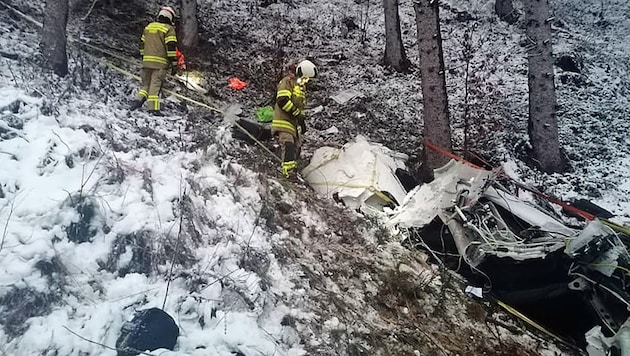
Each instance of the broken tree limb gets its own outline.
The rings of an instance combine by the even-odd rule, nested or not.
[[[9,59],[16,60],[19,58],[18,54],[14,53],[11,53],[0,50],[0,56],[4,57]]]

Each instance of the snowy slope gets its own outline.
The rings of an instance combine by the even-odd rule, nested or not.
[[[181,116],[158,121],[143,114],[128,116],[125,110],[95,100],[96,96],[72,90],[68,96],[63,91],[76,77],[60,81],[29,66],[17,66],[14,61],[2,66],[0,111],[2,115],[0,150],[2,218],[1,281],[0,312],[5,323],[0,332],[4,353],[16,355],[48,354],[54,350],[59,354],[116,354],[97,345],[78,340],[66,328],[96,342],[113,346],[121,326],[137,310],[148,306],[163,307],[173,315],[181,329],[178,347],[182,354],[230,354],[234,352],[271,354],[276,351],[289,355],[305,354],[292,327],[279,324],[283,317],[308,318],[274,298],[291,289],[290,271],[284,271],[270,252],[272,241],[281,237],[260,228],[261,199],[257,175],[218,155],[225,138],[225,130],[219,130],[213,140],[219,143],[198,151],[186,152],[185,142],[190,141],[191,133],[184,130]],[[22,33],[14,32],[2,42],[2,48],[19,49]],[[246,264],[264,264],[266,281],[247,268]],[[168,276],[173,278],[165,301]],[[99,83],[95,73],[90,73],[92,83]],[[29,49],[33,51],[38,42],[32,41]],[[15,51],[25,57],[29,52]]]
[[[37,28],[0,6],[0,50],[19,54],[20,60],[0,59],[0,228],[3,246],[0,250],[0,350],[9,355],[115,355],[115,351],[80,338],[113,347],[123,323],[138,310],[163,306],[181,328],[176,351],[154,353],[164,355],[272,355],[405,354],[439,352],[446,354],[552,354],[560,351],[539,335],[510,333],[520,325],[462,294],[461,280],[428,264],[423,254],[402,247],[382,225],[276,180],[276,164],[264,151],[232,140],[228,123],[219,115],[169,97],[165,106],[171,116],[154,118],[140,111],[129,114],[124,106],[138,84],[74,47],[70,48],[71,76],[61,80],[39,69]],[[268,71],[279,48],[284,52],[283,63],[309,55],[319,60],[322,75],[310,102],[325,108],[310,119],[311,130],[305,143],[305,157],[326,142],[341,145],[360,134],[416,158],[421,140],[417,74],[394,74],[378,65],[383,46],[380,2],[310,1],[298,8],[282,2],[261,9],[252,2],[228,1],[200,2],[203,54],[191,58],[192,64],[204,69],[213,102],[242,104],[246,118],[272,91],[276,80]],[[476,23],[473,38],[477,40],[472,70],[476,91],[470,101],[480,128],[477,149],[494,154],[493,163],[516,162],[516,173],[562,197],[589,196],[627,220],[630,168],[627,162],[627,78],[627,5],[622,1],[610,5],[605,14],[610,23],[598,32],[591,29],[599,17],[587,18],[571,0],[557,6],[557,15],[566,25],[558,46],[564,51],[582,51],[588,87],[559,84],[563,142],[575,169],[566,175],[537,175],[518,161],[526,133],[526,85],[524,52],[515,29],[492,18],[492,1],[453,2],[442,11],[446,54],[450,64],[448,79],[455,133],[460,141],[464,75],[459,57],[461,33]],[[77,20],[87,14],[88,2],[76,2],[70,27],[77,37],[107,43],[123,53],[133,54],[138,29],[151,15],[152,3],[127,4],[147,11],[112,16],[98,4],[88,21]],[[404,37],[410,59],[417,63],[414,16],[410,1],[401,2]],[[351,86],[365,95],[344,106],[332,102],[329,96]],[[250,87],[238,93],[224,87],[232,74],[250,82]],[[42,4],[16,0],[21,10],[39,19]],[[128,19],[119,38],[107,38],[104,32]],[[344,25],[345,17],[366,28],[364,44],[361,31]],[[276,44],[278,28],[288,35],[285,43]],[[340,129],[338,133],[325,133],[332,125]],[[614,76],[606,72],[606,64],[615,69]]]

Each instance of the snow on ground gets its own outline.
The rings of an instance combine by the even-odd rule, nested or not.
[[[1,140],[0,145],[0,213],[2,228],[0,255],[0,314],[4,315],[0,338],[5,353],[14,355],[57,354],[116,354],[95,344],[78,340],[66,328],[98,343],[114,346],[123,322],[131,318],[135,310],[163,306],[172,262],[177,265],[164,307],[176,320],[181,332],[177,354],[231,355],[235,352],[296,355],[305,354],[293,327],[280,324],[283,317],[308,318],[278,301],[270,304],[271,297],[291,291],[290,272],[283,271],[270,252],[272,240],[279,237],[260,228],[259,217],[261,202],[256,174],[215,155],[221,148],[210,146],[204,151],[187,152],[179,149],[181,143],[192,135],[178,127],[181,116],[158,121],[144,114],[122,117],[126,112],[76,92],[64,98],[57,92],[41,93],[37,83],[24,79],[30,68],[3,61],[0,79]],[[264,281],[253,271],[242,268],[243,261],[255,256],[266,257],[268,280]],[[2,48],[15,49],[19,36],[3,37]],[[149,137],[141,130],[159,130],[159,135]],[[119,151],[112,148],[110,139],[121,141]],[[192,219],[203,215],[205,226]],[[63,80],[58,86],[70,85],[70,80]],[[130,129],[137,122],[145,126]]]
[[[420,254],[403,248],[377,223],[281,183],[255,168],[268,169],[273,163],[258,150],[233,141],[221,117],[168,100],[169,118],[156,118],[126,111],[125,103],[138,84],[71,48],[72,75],[61,81],[38,69],[36,30],[3,11],[0,49],[19,54],[19,62],[0,57],[0,227],[2,242],[0,256],[0,343],[5,354],[116,354],[70,333],[66,328],[98,343],[114,346],[122,323],[137,310],[163,306],[169,275],[172,279],[164,308],[181,328],[176,351],[159,354],[279,355],[359,353],[388,354],[418,351],[469,354],[501,351],[510,354],[552,354],[560,351],[533,334],[513,335],[506,329],[513,321],[462,294],[458,278],[438,272]],[[608,23],[593,30],[600,16],[582,16],[585,5],[566,0],[557,6],[559,50],[579,53],[585,70],[558,83],[562,140],[574,170],[568,174],[547,176],[533,172],[518,160],[526,141],[527,90],[522,33],[493,18],[491,0],[466,3],[448,2],[442,10],[451,112],[457,141],[462,141],[463,85],[465,76],[461,54],[463,31],[472,30],[475,50],[470,72],[471,94],[469,103],[478,132],[475,148],[492,156],[492,163],[516,162],[512,170],[526,181],[564,198],[589,197],[629,221],[628,189],[627,103],[627,3],[611,3],[603,14]],[[215,91],[214,100],[244,103],[244,115],[250,115],[276,84],[268,68],[309,55],[319,60],[322,75],[310,102],[325,108],[310,119],[311,129],[305,147],[305,157],[327,142],[339,146],[361,134],[417,159],[421,138],[419,81],[415,73],[397,75],[378,65],[383,49],[381,6],[359,2],[313,0],[297,8],[281,1],[264,9],[233,1],[199,2],[208,57],[194,64],[208,68],[208,87]],[[112,23],[106,12],[95,11],[88,22],[71,22],[71,28],[89,39],[100,39]],[[412,1],[401,1],[402,26],[410,60],[417,62]],[[365,94],[344,106],[332,102],[329,97],[349,86]],[[131,30],[110,41],[125,53],[133,53],[137,35]],[[232,74],[251,82],[244,92],[230,92],[224,85]],[[129,28],[142,26],[141,12],[135,12]],[[278,28],[291,32],[284,43],[277,35]],[[42,6],[18,1],[24,11]],[[269,59],[284,50],[284,55],[277,64]],[[346,17],[352,19],[359,29],[344,24]],[[323,133],[334,125],[338,133]],[[88,9],[78,6],[82,17]]]
[[[3,240],[1,253],[2,269],[1,278],[3,307],[24,308],[22,318],[34,317],[27,322],[28,328],[22,336],[14,339],[10,324],[3,331],[4,351],[14,355],[41,354],[55,348],[59,354],[105,354],[100,346],[84,342],[74,342],[66,327],[89,339],[112,346],[123,322],[130,317],[135,309],[162,305],[166,289],[165,277],[171,262],[168,255],[179,245],[180,250],[192,253],[189,260],[176,263],[195,263],[193,270],[200,284],[192,294],[182,278],[174,277],[164,308],[177,318],[182,332],[179,342],[180,354],[193,354],[195,349],[204,348],[196,354],[229,354],[239,350],[247,354],[253,350],[270,355],[279,347],[274,340],[283,338],[283,327],[273,322],[291,314],[291,310],[283,305],[267,306],[260,279],[255,273],[239,267],[244,249],[266,256],[271,236],[258,228],[256,221],[261,199],[254,187],[239,186],[238,202],[233,192],[232,177],[247,183],[255,180],[254,175],[230,163],[215,165],[209,156],[194,174],[189,168],[204,152],[153,155],[145,149],[134,149],[124,153],[114,153],[90,131],[86,132],[76,125],[98,124],[99,116],[109,116],[100,105],[86,112],[65,113],[55,116],[41,114],[42,99],[33,97],[5,82],[0,90],[2,114],[20,123],[3,132],[5,136],[1,143]],[[199,189],[209,190],[207,199],[191,201],[191,209],[204,209],[215,228],[198,241],[178,240],[184,212],[181,203],[190,193],[189,180],[196,182]],[[270,292],[279,293],[286,288],[286,276],[280,274],[276,261],[270,260]],[[222,299],[223,284],[231,284],[251,306],[239,308]],[[55,299],[64,301],[49,314],[39,309],[39,299]],[[296,340],[289,338],[284,345],[286,354],[304,354]],[[201,319],[206,319],[204,330],[196,330],[188,325]],[[264,308],[267,316],[258,326],[257,318]],[[221,170],[234,172],[235,178],[225,174]],[[77,103],[72,100],[67,105],[72,108]],[[120,246],[120,240],[133,243]],[[196,250],[192,247],[211,243]]]

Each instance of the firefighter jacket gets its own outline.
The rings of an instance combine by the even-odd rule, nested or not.
[[[297,128],[303,124],[304,116],[304,108],[306,104],[305,90],[304,86],[299,84],[297,78],[291,74],[283,78],[279,83],[277,88],[276,101],[272,124],[272,132],[287,132],[297,137],[298,133]]]
[[[170,65],[177,66],[177,58],[176,53],[177,41],[175,29],[171,24],[156,22],[150,22],[144,29],[141,39],[142,43],[140,49],[140,53],[143,57],[143,68],[160,69],[166,69]]]

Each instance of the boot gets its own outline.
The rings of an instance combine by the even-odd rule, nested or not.
[[[148,113],[153,116],[161,117],[165,115],[159,110],[149,110]]]
[[[133,111],[141,107],[144,101],[140,100],[134,100],[130,103],[129,108],[130,109],[128,110]]]
[[[283,174],[283,177],[287,180],[292,183],[299,184],[303,184],[307,183],[304,180],[296,170],[292,170],[288,172],[286,173],[288,174]]]

